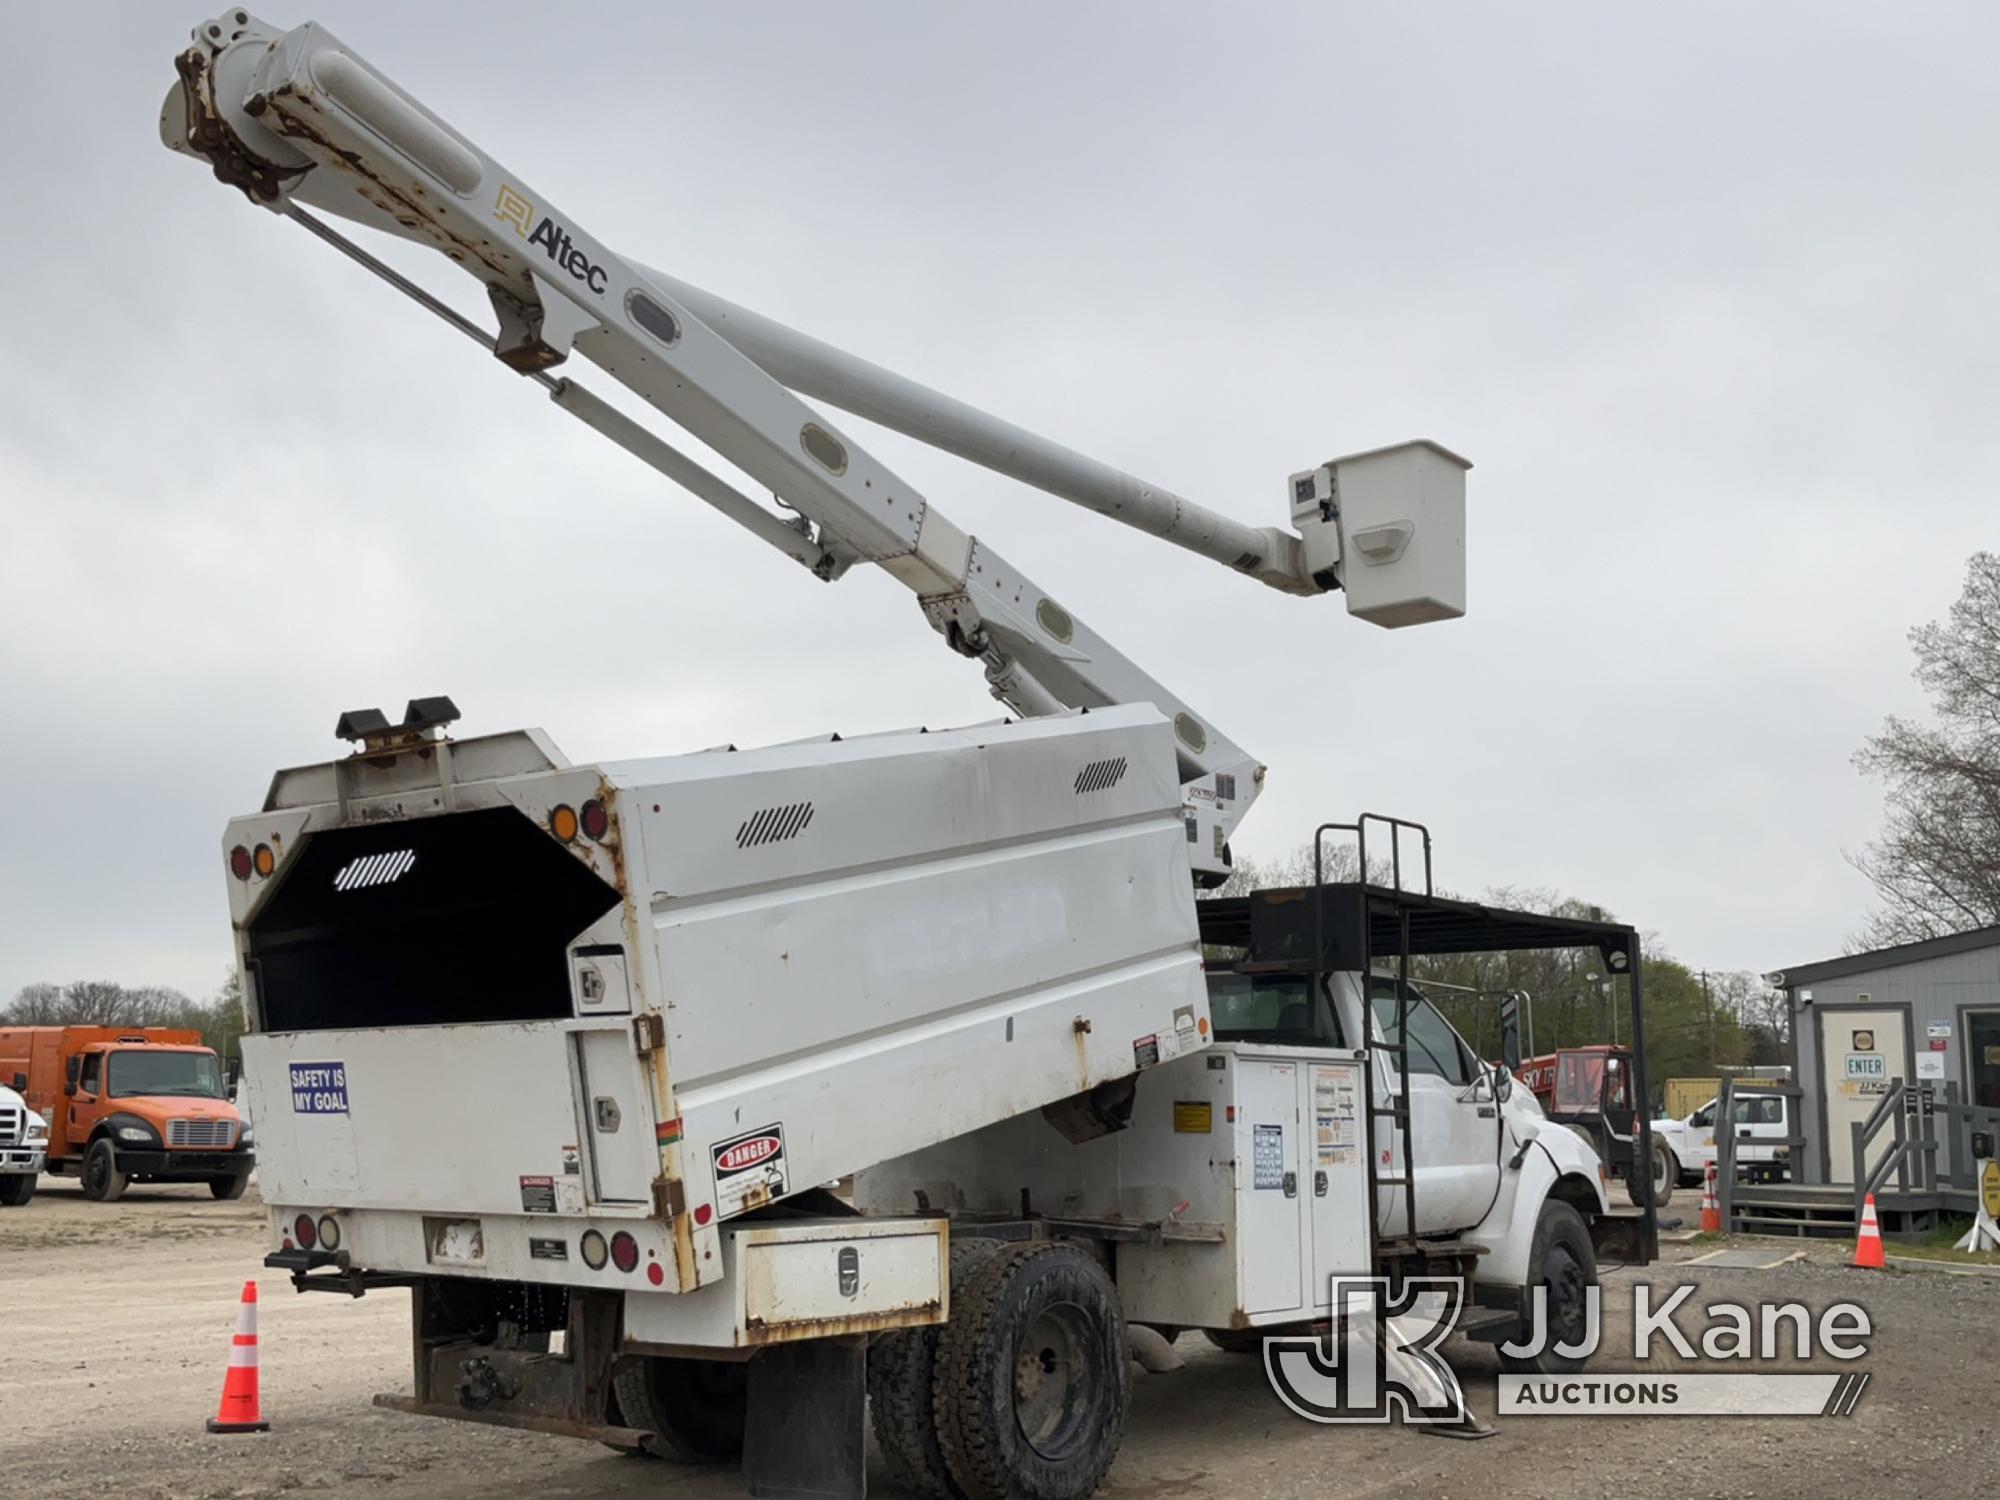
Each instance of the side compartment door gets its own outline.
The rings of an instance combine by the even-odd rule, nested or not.
[[[659,1156],[649,1109],[646,1083],[629,1024],[571,1032],[577,1100],[577,1118],[591,1202],[605,1203],[642,1203],[650,1201],[652,1180],[658,1175]]]
[[[1299,1063],[1242,1056],[1237,1063],[1235,1137],[1238,1246],[1243,1311],[1251,1315],[1299,1310],[1304,1304],[1304,1220],[1300,1184]]]
[[[1329,1280],[1336,1275],[1368,1275],[1374,1272],[1374,1237],[1370,1225],[1367,1132],[1368,1093],[1365,1066],[1360,1059],[1307,1063],[1304,1080],[1306,1117],[1310,1138],[1305,1176],[1312,1249],[1309,1303],[1321,1311],[1330,1307]]]

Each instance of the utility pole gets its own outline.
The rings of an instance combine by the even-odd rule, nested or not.
[[[1708,973],[1705,969],[1699,973],[1704,997],[1707,1038],[1710,1066],[1717,1065],[1716,1051],[1714,1003]]]

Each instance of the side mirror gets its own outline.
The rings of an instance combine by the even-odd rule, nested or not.
[[[13,1076],[12,1087],[16,1092],[25,1091],[29,1082],[25,1073],[17,1071]]]
[[[67,1060],[64,1092],[66,1096],[72,1097],[76,1095],[81,1066],[81,1057],[73,1055]]]
[[[1514,1077],[1510,1067],[1503,1063],[1493,1069],[1493,1087],[1494,1097],[1497,1102],[1504,1104],[1510,1098],[1514,1085]]]

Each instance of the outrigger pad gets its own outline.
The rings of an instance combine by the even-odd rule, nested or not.
[[[865,1339],[813,1339],[771,1347],[756,1355],[750,1366],[742,1474],[751,1495],[779,1500],[865,1500]]]

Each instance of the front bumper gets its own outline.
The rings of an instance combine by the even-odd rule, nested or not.
[[[203,1180],[216,1177],[247,1176],[255,1165],[254,1152],[242,1151],[207,1152],[201,1151],[130,1148],[121,1146],[116,1149],[119,1170],[130,1175],[163,1180]]]
[[[25,1175],[42,1173],[45,1166],[45,1150],[39,1146],[32,1148],[18,1146],[0,1147],[0,1175]]]

